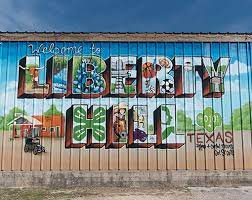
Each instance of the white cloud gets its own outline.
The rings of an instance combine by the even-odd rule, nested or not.
[[[50,106],[51,105],[49,100],[41,99],[18,99],[17,96],[17,85],[18,85],[16,81],[9,81],[7,85],[4,83],[0,85],[0,97],[1,101],[0,102],[0,116],[2,116],[8,113],[10,109],[14,108],[12,107],[24,108],[24,109],[29,115],[41,114],[42,110],[47,110]],[[44,101],[45,103],[42,102]]]
[[[238,92],[245,93],[247,96],[249,91],[248,87],[248,83],[246,81],[244,86],[243,84],[245,83],[241,81],[243,80],[239,80],[238,78],[236,79],[234,79],[230,81],[231,80],[226,79],[224,83],[225,85],[225,92],[232,92],[230,93]]]
[[[196,94],[193,100],[193,98],[186,98],[182,100],[177,100],[176,102],[176,106],[177,110],[185,110],[188,116],[189,115],[193,115],[195,111],[196,113],[200,111],[201,111],[203,107],[203,103],[202,98],[204,97],[199,98],[199,95],[201,96],[203,95],[201,93],[198,95]]]
[[[235,62],[231,63],[228,69],[227,70],[226,75],[237,76],[240,74],[238,73],[243,74],[249,72],[251,70],[251,66],[248,66],[247,64],[240,62],[237,61],[239,60],[235,60]]]
[[[224,83],[225,85],[225,92],[231,92],[229,91],[234,92],[239,92],[239,81],[238,79],[232,80],[231,81],[226,79]]]
[[[1,84],[0,87],[0,100],[1,98],[0,105],[0,116],[1,116],[8,112],[15,104],[17,100],[16,101],[17,96],[15,91],[16,83],[15,81],[10,81],[7,85],[5,84]]]

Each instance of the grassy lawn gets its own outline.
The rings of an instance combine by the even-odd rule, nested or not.
[[[24,189],[18,188],[0,189],[0,199],[6,200],[13,199],[31,200],[36,199],[36,200],[55,199],[65,200],[69,199],[82,200],[104,200],[102,199],[111,200],[168,200],[172,199],[201,200],[211,200],[216,199],[220,200],[224,199],[235,200],[237,199],[242,200],[252,200],[252,186],[246,187],[208,187],[174,188],[167,186],[165,187],[143,187],[139,188],[135,187],[130,188],[116,187],[89,187],[73,189],[46,189],[44,188],[40,189],[36,188]]]

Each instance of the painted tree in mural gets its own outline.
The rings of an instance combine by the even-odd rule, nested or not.
[[[214,111],[215,110],[210,107],[208,107],[204,109],[203,113],[199,113],[197,116],[197,124],[202,127],[208,132],[212,132],[217,128],[215,127],[221,126],[222,122],[222,118],[220,114]]]
[[[231,128],[232,128],[232,125],[234,130],[247,130],[251,131],[252,129],[252,103],[246,103],[240,108],[234,109],[232,115],[231,120],[232,124],[228,126]]]
[[[4,121],[4,117],[2,116],[0,116],[0,130],[4,129],[3,128]]]
[[[59,112],[56,106],[57,105],[52,104],[49,109],[45,112],[42,114],[45,116],[59,115],[63,115],[60,111]]]
[[[192,119],[190,117],[186,116],[185,112],[181,110],[178,110],[177,113],[176,118],[177,116],[177,130],[180,131],[185,132],[189,131],[193,131],[194,130],[194,126],[192,122]]]
[[[3,116],[0,117],[0,128],[1,130],[5,129],[3,130],[8,130],[9,127],[6,125],[10,122],[18,115],[27,115],[27,112],[22,109],[21,109],[17,107],[12,107],[14,108],[10,109],[8,113]]]

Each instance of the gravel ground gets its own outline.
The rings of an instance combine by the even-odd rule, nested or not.
[[[66,199],[83,200],[104,200],[102,199],[111,200],[157,200],[174,199],[178,200],[182,199],[195,200],[220,200],[224,199],[233,200],[252,200],[252,186],[248,187],[200,187],[178,188],[120,188],[115,187],[113,188],[105,187],[69,189],[61,190],[57,189],[24,189],[20,188],[0,189],[0,199],[6,200],[11,199],[11,200],[16,199],[34,199],[38,200],[51,199],[58,199],[62,200]]]

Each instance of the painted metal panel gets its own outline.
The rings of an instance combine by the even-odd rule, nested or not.
[[[21,42],[1,41],[0,47],[0,170],[163,170],[176,169],[205,170],[252,169],[252,103],[251,98],[252,91],[251,42],[245,42],[110,42],[105,40],[94,42],[87,41],[65,42],[19,41]]]

